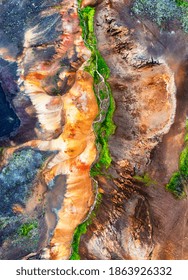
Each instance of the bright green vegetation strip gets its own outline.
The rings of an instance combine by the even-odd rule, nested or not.
[[[188,121],[186,124],[186,128],[187,132],[185,138],[185,145],[186,145],[180,156],[179,165],[179,171],[175,172],[172,176],[169,182],[166,187],[166,189],[175,195],[175,197],[180,199],[186,197],[186,190],[185,190],[188,186]]]
[[[77,227],[74,233],[74,235],[72,245],[72,254],[70,258],[70,260],[80,260],[79,252],[79,248],[80,240],[81,236],[87,232],[87,229],[90,224],[91,224],[93,219],[96,215],[96,213],[102,200],[102,194],[98,193],[96,201],[94,210],[91,213],[88,219]]]
[[[99,52],[97,48],[97,42],[96,37],[94,31],[94,21],[95,9],[91,7],[87,7],[82,9],[80,7],[81,0],[78,0],[78,10],[81,28],[82,28],[82,36],[84,40],[86,46],[91,52],[91,57],[88,64],[85,68],[86,71],[91,74],[94,80],[94,89],[100,111],[98,118],[94,124],[94,128],[96,136],[96,142],[99,152],[99,158],[97,162],[92,166],[90,173],[91,177],[94,177],[100,174],[106,173],[106,172],[110,165],[112,160],[110,154],[108,143],[109,138],[115,131],[115,126],[113,120],[113,116],[115,108],[115,104],[110,87],[107,81],[110,75],[110,71],[108,67],[103,58]],[[95,216],[100,203],[102,199],[102,195],[98,193],[94,209],[87,220],[76,228],[73,239],[72,246],[72,253],[71,260],[80,260],[79,251],[79,245],[81,236],[87,232],[87,228],[92,222],[92,220]],[[108,102],[107,106],[103,107],[103,102]]]
[[[100,153],[98,162],[92,167],[91,172],[91,176],[95,176],[101,174],[102,170],[106,169],[110,166],[111,162],[111,158],[109,150],[108,143],[109,138],[115,131],[115,126],[113,120],[113,116],[115,108],[115,104],[110,87],[107,81],[110,75],[110,71],[106,63],[97,48],[97,42],[94,31],[94,21],[95,9],[91,7],[87,7],[82,9],[79,8],[78,13],[79,11],[80,24],[82,28],[82,34],[85,44],[91,52],[91,57],[85,69],[88,72],[93,76],[94,80],[94,87],[98,103],[100,110],[100,116],[104,116],[102,122],[98,121],[94,124],[94,128],[96,135],[96,142]],[[104,111],[101,106],[101,100],[107,100],[108,104],[108,109]]]

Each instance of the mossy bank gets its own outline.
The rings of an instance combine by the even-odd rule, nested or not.
[[[107,81],[110,75],[110,71],[108,67],[103,58],[99,52],[97,48],[97,41],[94,30],[94,22],[95,8],[89,6],[81,9],[81,1],[79,0],[78,3],[78,11],[80,23],[82,30],[82,36],[84,40],[86,46],[91,52],[91,56],[85,68],[86,71],[91,74],[94,80],[94,89],[96,96],[99,108],[99,114],[97,118],[94,123],[94,129],[96,136],[96,143],[98,150],[99,155],[98,159],[92,167],[90,172],[91,178],[101,174],[106,174],[112,160],[110,154],[108,143],[109,138],[115,131],[115,126],[113,120],[113,116],[115,108],[115,104],[110,87]],[[102,199],[102,196],[99,192],[96,197],[95,205],[94,209],[91,213],[86,221],[77,227],[74,234],[72,245],[72,255],[70,259],[75,260],[80,260],[79,251],[79,246],[81,235],[87,233],[87,227],[91,224],[97,210]]]
[[[180,155],[179,164],[179,170],[173,174],[169,182],[166,187],[166,189],[175,195],[175,197],[179,199],[187,197],[186,196],[186,191],[188,184],[188,120],[186,123],[186,124],[185,146],[183,150]]]

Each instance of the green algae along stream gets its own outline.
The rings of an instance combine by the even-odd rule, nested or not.
[[[110,71],[108,67],[103,58],[99,52],[97,48],[97,41],[94,30],[94,22],[95,8],[89,6],[81,9],[81,0],[78,0],[78,11],[80,23],[82,30],[82,36],[84,40],[85,45],[91,52],[91,56],[85,69],[89,73],[91,74],[94,80],[94,89],[96,96],[99,108],[99,114],[97,118],[94,123],[94,128],[96,136],[96,143],[98,150],[99,155],[97,160],[91,169],[90,174],[94,179],[96,175],[105,174],[110,165],[112,160],[110,154],[108,143],[109,138],[115,131],[115,126],[113,120],[113,116],[115,108],[115,104],[110,87],[107,81],[110,75]],[[72,260],[80,260],[79,251],[79,246],[81,235],[87,233],[87,228],[91,223],[97,209],[102,199],[102,195],[99,192],[96,197],[95,206],[93,210],[90,214],[86,221],[79,225],[75,231],[72,244],[72,254],[70,258]]]

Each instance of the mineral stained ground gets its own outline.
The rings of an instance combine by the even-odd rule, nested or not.
[[[188,259],[188,203],[187,196],[188,174],[188,27],[188,2],[179,0],[82,0],[1,0],[0,5],[0,193],[0,260],[39,259],[61,260],[65,259],[98,260],[139,260]]]

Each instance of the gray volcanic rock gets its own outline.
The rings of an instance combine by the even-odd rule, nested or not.
[[[9,0],[7,1],[3,1],[1,5],[0,14],[1,22],[0,20],[1,28],[1,37],[0,48],[5,47],[8,51],[11,56],[15,57],[19,55],[23,51],[24,39],[25,33],[28,28],[35,28],[37,25],[36,34],[42,32],[43,32],[43,36],[36,36],[36,40],[39,40],[38,43],[41,44],[46,43],[50,41],[53,42],[57,35],[56,28],[60,22],[60,18],[57,14],[44,16],[42,20],[40,15],[42,11],[55,5],[56,5],[62,2],[57,0],[52,1],[34,0],[27,0],[19,1]],[[37,41],[35,42],[37,45]]]
[[[39,240],[45,238],[41,234],[41,229],[38,224],[45,226],[44,215],[42,214],[44,210],[44,205],[42,201],[36,199],[34,207],[31,207],[30,201],[35,197],[36,189],[36,185],[41,167],[49,153],[44,153],[30,149],[26,149],[14,153],[8,164],[1,170],[0,177],[0,190],[1,194],[0,211],[0,232],[1,240],[0,259],[18,259],[38,249]],[[43,195],[38,188],[37,192],[40,192],[39,197]]]

